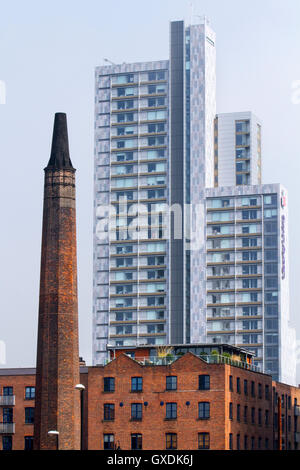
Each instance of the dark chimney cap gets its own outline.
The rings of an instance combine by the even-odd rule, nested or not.
[[[65,113],[56,113],[55,115],[53,132],[52,145],[50,159],[47,166],[47,169],[74,169],[71,162],[69,152],[68,134],[67,127],[67,117]]]

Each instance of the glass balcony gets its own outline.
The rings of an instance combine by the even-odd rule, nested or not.
[[[249,133],[250,131],[250,124],[248,120],[244,120],[242,121],[236,121],[236,133]]]
[[[15,395],[11,395],[7,396],[0,396],[0,406],[14,406],[15,404]]]
[[[0,423],[0,434],[14,434],[15,432],[15,423]]]

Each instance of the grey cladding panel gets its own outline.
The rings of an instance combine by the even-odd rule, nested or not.
[[[170,190],[171,196],[171,204],[179,204],[183,209],[184,199],[184,21],[171,22],[171,43],[170,66],[171,77],[170,86],[171,112],[171,186]],[[171,270],[170,277],[171,281],[170,296],[171,307],[170,316],[171,343],[182,343],[184,338],[183,332],[184,318],[184,253],[183,240],[173,240],[173,230],[171,236]]]

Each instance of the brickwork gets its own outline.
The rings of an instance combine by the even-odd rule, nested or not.
[[[232,435],[232,449],[235,450],[248,448],[247,450],[271,449],[273,436],[272,431],[273,424],[272,417],[272,380],[271,376],[247,370],[232,366],[226,365],[225,378],[225,411],[226,415],[225,424],[226,448],[229,449],[229,436]],[[232,404],[232,419],[230,416],[230,404]],[[232,382],[232,390],[230,385]]]
[[[209,435],[208,447],[213,450],[245,449],[245,443],[248,450],[269,449],[278,448],[278,429],[276,423],[277,399],[281,399],[281,407],[283,416],[281,440],[283,448],[297,449],[300,432],[299,417],[300,389],[272,381],[270,376],[226,364],[208,364],[200,358],[189,353],[168,365],[143,365],[125,355],[120,355],[105,366],[89,367],[81,368],[80,381],[86,388],[84,392],[83,435],[83,449],[100,450],[104,448],[104,435],[113,435],[113,446],[125,450],[131,449],[131,434],[142,434],[142,449],[159,450],[166,449],[166,434],[177,435],[177,448],[181,450],[198,450],[198,436]],[[11,434],[13,450],[24,450],[25,436],[33,436],[33,426],[25,423],[25,407],[34,407],[34,400],[25,400],[25,387],[34,385],[35,379],[34,372],[28,374],[25,369],[10,372],[0,369],[0,401],[3,394],[3,387],[12,386],[15,397],[15,404],[13,408],[13,420],[15,424],[15,433]],[[177,419],[166,419],[166,403],[177,403]],[[136,392],[131,391],[131,377],[142,377],[142,391]],[[141,420],[132,419],[131,404],[141,404],[142,411]],[[204,419],[199,418],[199,403],[210,403],[209,415]],[[166,379],[170,376],[177,376],[177,390],[166,390]],[[201,375],[209,376],[209,390],[199,390],[199,379]],[[114,392],[104,391],[104,378],[114,378]],[[114,404],[114,415],[104,415],[104,404]],[[230,414],[230,403],[232,403],[232,418]],[[243,415],[246,405],[248,414]],[[240,416],[238,417],[238,404],[240,408]],[[3,441],[0,435],[0,449]]]
[[[57,445],[55,437],[48,437],[48,430],[59,430],[59,449],[78,449],[80,445],[80,410],[79,393],[74,388],[79,381],[78,322],[77,293],[76,235],[75,192],[75,172],[68,157],[68,146],[65,115],[59,113],[55,119],[51,158],[45,172],[44,203],[41,266],[37,361],[35,433],[35,449],[55,449]]]
[[[0,421],[3,422],[3,409],[9,407],[13,409],[13,416],[12,420],[15,426],[15,433],[0,433],[0,450],[2,450],[2,445],[3,441],[1,436],[12,436],[12,450],[25,450],[25,437],[28,436],[34,437],[34,426],[25,422],[25,409],[29,407],[31,408],[35,408],[35,398],[27,398],[25,392],[26,387],[35,387],[36,381],[35,369],[14,369],[8,370],[2,369],[0,371]],[[84,367],[79,379],[80,383],[86,386],[84,404],[84,410],[83,423],[84,433],[83,448],[87,448],[87,398],[88,394],[87,385],[87,368]],[[5,387],[12,387],[12,393],[13,405],[4,405],[1,401],[3,399]],[[80,392],[76,391],[79,398]]]
[[[15,426],[15,432],[12,437],[12,450],[24,450],[25,446],[25,436],[29,436],[33,437],[33,424],[27,424],[25,421],[25,408],[35,408],[35,399],[26,399],[25,392],[25,387],[35,387],[35,373],[27,375],[24,374],[25,370],[22,375],[15,375],[14,371],[4,376],[0,375],[0,421],[3,422],[3,412],[4,408],[12,408],[12,420]],[[15,405],[7,404],[1,404],[1,400],[4,394],[4,387],[13,387],[11,399],[14,400]],[[2,451],[3,445],[3,440],[0,435],[0,448]],[[11,436],[11,434],[3,432],[2,436]],[[5,403],[11,403],[10,400]]]
[[[276,382],[273,382],[273,404],[274,426],[274,445],[275,449],[290,450],[299,449],[300,435],[300,428],[299,424],[300,416],[300,396],[299,389],[294,387],[289,387],[288,385]]]
[[[89,422],[89,449],[104,449],[103,434],[114,434],[115,443],[123,449],[131,449],[131,433],[141,433],[143,449],[166,449],[166,433],[176,433],[178,449],[198,449],[198,433],[210,433],[210,449],[229,449],[229,435],[232,434],[232,448],[237,449],[237,436],[240,435],[240,448],[244,450],[245,438],[249,450],[254,441],[254,449],[258,448],[260,437],[260,445],[263,450],[267,446],[272,449],[272,380],[269,376],[225,364],[210,364],[189,353],[167,366],[142,365],[126,356],[120,356],[106,366],[89,368],[88,380],[89,398],[88,404]],[[131,403],[143,403],[143,417],[141,422],[131,421]],[[130,392],[130,379],[135,376],[143,376],[143,392],[136,393]],[[104,421],[104,403],[115,404],[115,421]],[[206,419],[199,419],[198,406],[200,402],[210,402],[210,417]],[[177,403],[177,420],[166,420],[166,403]],[[103,377],[115,377],[115,391],[111,393],[103,391]],[[178,379],[176,391],[166,391],[166,379],[167,375],[176,375]],[[198,385],[199,375],[210,375],[210,390],[199,390]],[[248,394],[244,394],[244,379],[248,382]],[[231,420],[229,416],[229,403],[232,403],[233,415]],[[255,397],[251,397],[251,382],[254,382]],[[232,376],[233,392],[229,388],[229,376]],[[254,422],[251,421],[251,408],[255,409]],[[238,377],[240,382],[240,392],[235,389]],[[269,399],[264,398],[267,384],[269,392]],[[246,421],[244,418],[244,406],[248,406]],[[240,421],[237,416],[237,405],[240,405]],[[259,410],[261,410],[261,426],[258,421]],[[261,399],[258,394],[260,383],[262,392]],[[265,421],[266,409],[268,413],[268,425]]]
[[[214,448],[219,444],[219,436],[223,436],[224,406],[224,387],[218,385],[223,382],[224,368],[216,369],[212,384],[211,398],[217,403],[218,412],[209,420],[199,421],[197,412],[198,402],[207,400],[207,391],[198,391],[198,375],[200,371],[205,374],[208,366],[202,360],[199,369],[199,359],[191,355],[187,368],[187,356],[168,366],[142,366],[125,356],[120,357],[103,368],[99,367],[89,369],[89,449],[103,449],[103,434],[115,433],[115,440],[122,449],[131,449],[131,434],[140,432],[143,436],[143,449],[165,449],[165,433],[178,433],[178,448],[183,449],[191,449],[196,448],[198,432],[210,432],[214,427]],[[104,403],[115,403],[115,422],[103,422],[103,409]],[[141,422],[131,421],[131,403],[143,403],[143,420]],[[134,393],[130,391],[130,377],[139,376],[143,377],[143,392]],[[116,377],[115,393],[103,392],[103,376],[111,376]],[[177,420],[166,420],[166,403],[177,402]],[[178,375],[178,391],[166,391],[166,375]],[[224,440],[220,448],[224,448]],[[125,404],[120,408],[120,403]]]

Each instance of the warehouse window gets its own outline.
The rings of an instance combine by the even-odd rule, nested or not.
[[[210,434],[206,432],[200,432],[202,433],[198,433],[198,449],[210,449]]]

